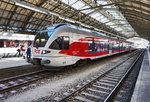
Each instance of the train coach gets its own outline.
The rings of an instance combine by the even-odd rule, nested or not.
[[[34,39],[35,36],[33,35],[20,34],[16,34],[11,32],[0,32],[0,57],[12,57],[17,55],[17,49],[20,49],[20,45],[24,46],[24,48],[26,47],[28,43],[32,43]]]
[[[61,67],[71,65],[77,65],[83,62],[83,61],[87,61],[108,56],[115,54],[121,53],[123,52],[132,50],[132,47],[133,43],[117,39],[114,39],[104,35],[103,33],[97,32],[83,28],[79,27],[69,24],[55,24],[57,25],[47,27],[39,32],[36,36],[32,47],[32,62],[33,64],[37,64],[42,66]]]

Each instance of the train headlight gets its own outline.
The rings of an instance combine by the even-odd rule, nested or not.
[[[44,50],[43,49],[41,54],[45,54],[50,53],[50,51]]]

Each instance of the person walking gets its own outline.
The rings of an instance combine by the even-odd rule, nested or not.
[[[23,54],[23,45],[20,45],[20,53],[22,57]]]
[[[19,58],[20,56],[20,48],[17,49],[18,55]]]

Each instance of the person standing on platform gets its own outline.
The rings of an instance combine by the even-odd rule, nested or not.
[[[17,49],[18,55],[19,58],[20,56],[20,48]]]
[[[23,54],[23,45],[20,45],[20,51],[22,57]]]
[[[27,57],[27,62],[30,62],[31,54],[31,49],[30,44],[28,44],[26,53]]]

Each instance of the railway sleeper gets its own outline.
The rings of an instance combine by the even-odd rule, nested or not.
[[[116,85],[104,82],[97,82],[93,85],[97,85],[108,86],[114,87]]]

